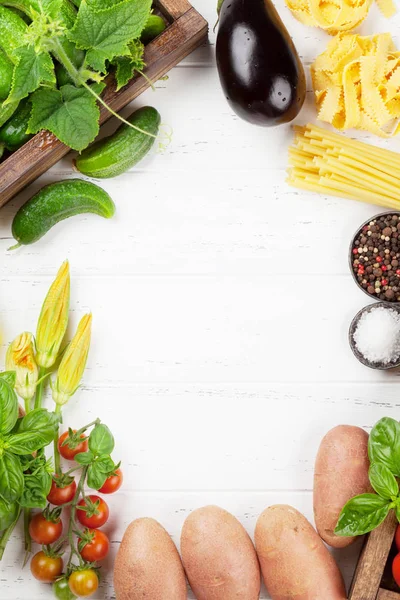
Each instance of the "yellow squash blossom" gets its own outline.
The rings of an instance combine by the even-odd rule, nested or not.
[[[70,285],[69,264],[66,260],[60,268],[55,280],[50,288],[43,304],[37,327],[36,340],[36,347],[37,351],[36,360],[39,366],[43,368],[48,368],[54,365],[59,353],[60,347],[66,331],[68,323],[68,317],[70,293]]]
[[[52,393],[55,403],[61,406],[65,404],[78,388],[86,365],[90,345],[91,335],[92,314],[87,314],[81,319],[74,337],[65,352],[61,361],[55,381],[52,385]]]
[[[15,371],[16,375],[16,379],[15,388],[19,396],[25,400],[29,400],[34,396],[38,379],[38,368],[35,360],[33,344],[33,335],[27,331],[18,336],[10,345],[7,351],[6,358],[6,369],[10,371]]]

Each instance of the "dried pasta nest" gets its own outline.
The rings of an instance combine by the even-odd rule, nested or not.
[[[400,131],[400,53],[393,42],[390,32],[373,36],[361,36],[354,34],[339,34],[330,41],[325,52],[318,56],[311,68],[312,79],[319,119],[329,123],[339,130],[346,130],[350,128],[362,129],[383,137],[392,137]]]
[[[310,26],[319,27],[331,34],[335,35],[340,32],[350,31],[357,27],[367,16],[373,1],[374,0],[286,0],[287,5],[297,19],[306,25]],[[377,0],[378,5],[383,14],[387,17],[392,16],[396,11],[394,0]]]

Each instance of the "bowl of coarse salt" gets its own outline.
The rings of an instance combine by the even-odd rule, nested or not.
[[[365,307],[358,312],[351,323],[349,331],[349,342],[354,354],[361,363],[371,368],[383,370],[391,369],[400,366],[400,309],[395,305],[384,302],[379,302]]]

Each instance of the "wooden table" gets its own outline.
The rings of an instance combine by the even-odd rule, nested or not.
[[[116,456],[124,461],[125,487],[110,500],[112,515],[109,527],[114,555],[126,525],[134,518],[146,515],[160,519],[178,544],[182,523],[192,509],[213,502],[233,512],[252,534],[258,514],[271,503],[290,503],[311,518],[313,463],[321,437],[330,428],[342,422],[370,428],[381,416],[400,417],[399,375],[368,370],[356,361],[347,344],[347,329],[354,314],[370,301],[355,285],[348,270],[347,253],[351,235],[361,222],[380,210],[372,206],[305,193],[289,188],[284,181],[288,146],[292,138],[290,126],[265,130],[241,122],[230,110],[219,87],[214,58],[215,35],[210,33],[210,45],[194,53],[134,105],[152,104],[160,110],[164,122],[173,128],[173,141],[163,155],[155,154],[126,175],[101,183],[117,202],[117,215],[109,222],[89,214],[59,225],[36,245],[9,254],[11,219],[22,200],[50,181],[72,176],[70,154],[0,212],[0,329],[3,335],[2,360],[8,343],[19,331],[35,328],[39,307],[50,282],[64,258],[70,259],[72,276],[72,320],[75,325],[84,311],[93,310],[93,342],[84,384],[65,410],[65,424],[77,427],[99,415],[117,435]],[[0,565],[0,596],[2,600],[41,600],[53,597],[50,588],[31,580],[28,568],[23,571],[20,531],[13,538]],[[275,2],[307,66],[325,47],[330,36],[295,22],[281,0]],[[400,15],[387,22],[374,6],[362,32],[391,31],[400,35]],[[359,546],[336,553],[348,583],[353,573]],[[192,0],[195,7],[213,24],[215,17],[214,0]],[[114,598],[109,574],[105,576],[95,600]],[[315,119],[312,92],[298,122]],[[386,142],[371,137],[374,143],[399,150],[399,141]]]

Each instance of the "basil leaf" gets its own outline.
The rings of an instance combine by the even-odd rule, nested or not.
[[[14,371],[7,371],[0,373],[0,378],[4,379],[8,384],[11,388],[14,388],[16,381],[16,372]]]
[[[22,455],[29,454],[47,445],[52,442],[56,435],[58,430],[59,418],[55,413],[51,413],[45,409],[35,409],[22,418],[18,424],[17,433],[10,435],[7,439],[9,447],[14,453]]]
[[[400,424],[395,420],[388,417],[384,417],[374,426],[369,437],[368,446],[368,451],[370,462],[383,464],[396,476],[400,476]]]
[[[14,522],[17,517],[19,509],[17,503],[9,504],[0,499],[0,532],[6,529]]]
[[[399,492],[399,487],[396,479],[390,470],[385,465],[378,463],[374,463],[370,466],[369,473],[369,478],[372,486],[379,496],[388,499],[393,499],[397,497]]]
[[[19,501],[20,505],[26,508],[45,508],[47,504],[47,496],[50,491],[52,479],[50,474],[43,470],[42,472],[33,475],[29,474],[24,476],[24,489]]]
[[[391,507],[391,502],[375,494],[366,493],[355,497],[348,501],[342,510],[337,524],[335,530],[336,535],[348,537],[362,535],[371,531],[380,525],[386,517]]]
[[[107,455],[111,454],[114,448],[114,438],[111,432],[107,426],[102,424],[100,424],[95,426],[90,435],[88,444],[90,449],[94,455]]]
[[[103,473],[108,475],[110,473],[114,472],[115,468],[115,466],[114,462],[111,457],[112,456],[106,455],[102,455],[104,456],[99,456],[96,460],[96,464],[99,471]]]
[[[6,451],[0,458],[0,497],[7,503],[14,503],[21,495],[24,485],[24,479],[21,464],[18,457]]]
[[[82,465],[87,465],[91,463],[94,459],[94,454],[90,451],[85,451],[87,452],[78,453],[75,457],[75,461]]]
[[[98,466],[97,462],[95,462],[89,466],[88,470],[87,481],[87,485],[91,488],[97,490],[101,488],[104,484],[108,476],[100,470]]]
[[[18,402],[16,394],[14,390],[7,381],[8,378],[1,377],[0,380],[0,434],[6,434],[12,430],[18,418]]]

